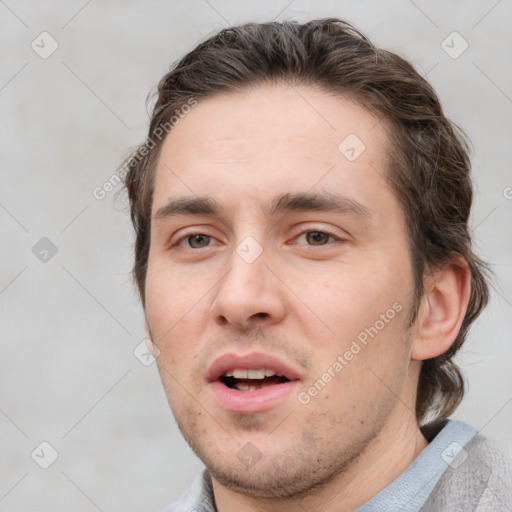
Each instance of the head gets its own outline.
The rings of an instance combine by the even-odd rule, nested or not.
[[[345,21],[329,19],[300,24],[294,22],[253,24],[223,30],[191,51],[160,81],[147,139],[125,162],[127,187],[136,237],[134,272],[153,342],[161,352],[157,362],[176,419],[187,440],[206,463],[233,484],[238,478],[219,461],[233,445],[232,463],[244,449],[262,460],[252,482],[238,485],[257,493],[286,472],[279,484],[301,490],[316,477],[325,480],[355,459],[391,422],[412,414],[416,422],[449,416],[459,404],[464,392],[462,376],[453,359],[488,298],[484,264],[472,252],[468,221],[472,199],[468,149],[461,131],[444,116],[439,100],[430,85],[399,55],[374,47],[368,39]],[[282,397],[277,407],[240,410],[214,401],[215,387],[223,377],[215,374],[237,350],[243,356],[258,351],[285,362],[294,400]],[[307,454],[323,453],[334,436],[341,439],[339,451],[314,465]]]

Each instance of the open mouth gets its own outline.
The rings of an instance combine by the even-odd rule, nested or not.
[[[227,387],[241,391],[255,391],[267,387],[291,381],[286,377],[279,374],[270,369],[261,368],[259,369],[236,369],[227,371],[220,377],[220,381]]]
[[[302,379],[301,372],[292,364],[287,363],[283,359],[261,352],[253,352],[249,354],[242,355],[231,352],[217,357],[209,366],[205,376],[206,381],[217,403],[224,409],[231,412],[251,414],[265,412],[281,405],[301,383]]]

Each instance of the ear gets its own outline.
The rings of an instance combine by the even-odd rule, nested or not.
[[[449,262],[442,267],[431,272],[425,279],[425,293],[421,300],[416,323],[416,336],[411,348],[411,360],[425,360],[442,354],[449,349],[459,332],[467,309],[471,290],[471,274],[467,262],[462,256],[454,255]]]
[[[147,320],[145,320],[144,331],[145,329],[145,339],[147,348],[152,357],[156,358],[160,355],[160,351],[158,347],[154,344]]]

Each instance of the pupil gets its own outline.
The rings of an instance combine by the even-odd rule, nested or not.
[[[205,242],[204,241],[209,238],[209,237],[199,234],[198,235],[194,235],[189,237],[189,242],[192,242],[189,244],[193,247],[197,247],[198,246],[194,244],[197,242],[198,242],[199,246],[203,246],[201,245],[201,241]]]
[[[309,233],[307,233],[308,242],[313,241],[313,244],[317,244],[317,246],[319,241],[320,243],[326,241],[326,237],[330,236],[326,233],[321,232],[317,231],[313,231]]]

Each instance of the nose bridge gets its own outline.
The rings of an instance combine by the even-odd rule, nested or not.
[[[219,284],[215,298],[212,305],[212,314],[216,321],[222,323],[230,323],[245,327],[257,319],[265,318],[269,321],[276,321],[283,315],[284,311],[277,283],[272,282],[272,274],[267,267],[268,258],[265,249],[252,237],[247,235],[232,252],[228,261],[229,268],[227,273]]]
[[[224,284],[237,287],[245,284],[249,287],[255,288],[265,276],[266,264],[268,257],[268,250],[264,251],[265,237],[264,226],[257,225],[251,217],[249,212],[254,208],[247,208],[245,212],[240,212],[238,216],[238,232],[235,241],[235,245],[229,259],[229,270]]]
[[[225,291],[238,295],[238,300],[243,300],[244,297],[251,298],[261,296],[265,283],[265,274],[269,271],[266,267],[266,256],[261,245],[252,237],[246,237],[233,251],[229,260],[229,270],[220,287]]]

